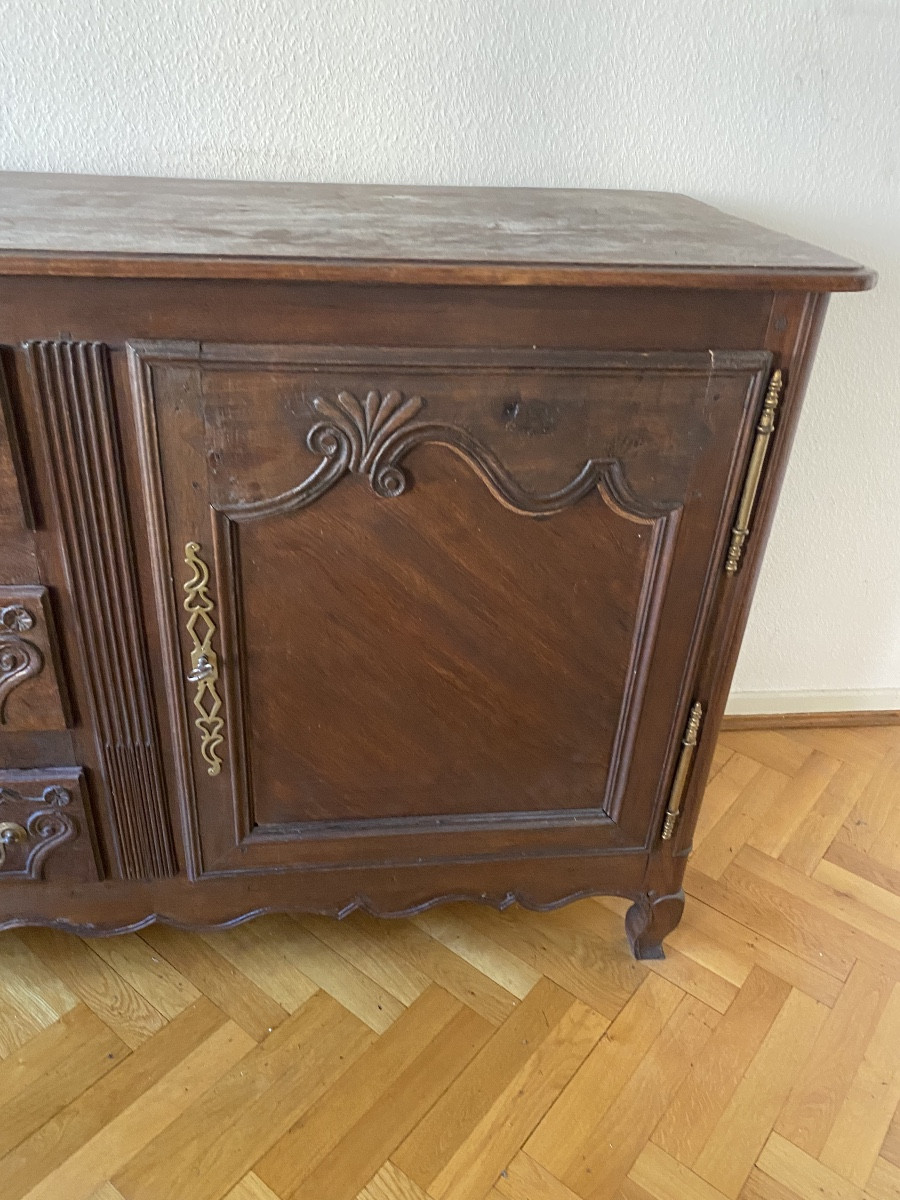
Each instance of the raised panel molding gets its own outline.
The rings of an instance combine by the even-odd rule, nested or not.
[[[178,871],[167,813],[162,762],[149,685],[150,675],[136,580],[134,547],[125,505],[120,448],[113,420],[113,401],[108,352],[103,344],[79,342],[32,342],[26,347],[32,378],[39,394],[48,447],[53,491],[81,650],[83,667],[117,843],[120,870],[126,878],[168,877]]]

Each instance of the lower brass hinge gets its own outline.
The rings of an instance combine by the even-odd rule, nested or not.
[[[671,839],[677,824],[695,750],[698,740],[703,711],[701,703],[695,702],[691,708],[682,742],[682,746],[665,815],[661,836],[663,841]]]
[[[725,562],[724,570],[728,574],[735,574],[739,567],[748,535],[750,523],[772,434],[775,426],[775,413],[779,403],[783,384],[781,370],[775,370],[770,379],[756,431],[756,435]]]

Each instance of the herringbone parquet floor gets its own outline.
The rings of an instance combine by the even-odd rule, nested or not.
[[[273,918],[203,937],[156,927],[122,939],[89,941],[37,929],[0,935],[0,1198],[39,1200],[594,1200],[722,1200],[889,1200],[900,1192],[900,728],[735,733],[721,738],[687,883],[689,903],[665,963],[636,964],[625,949],[619,901],[587,901],[548,915],[451,907],[401,922]]]

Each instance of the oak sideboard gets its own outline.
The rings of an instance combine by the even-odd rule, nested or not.
[[[682,876],[723,709],[829,293],[867,289],[875,277],[861,266],[681,196],[647,192],[263,184],[25,174],[0,175],[0,926],[36,923],[96,934],[136,929],[156,919],[185,927],[223,926],[269,910],[405,915],[446,899],[546,908],[596,893],[630,898],[626,929],[635,955],[653,958],[683,910]]]

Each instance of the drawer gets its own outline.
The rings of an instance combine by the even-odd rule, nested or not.
[[[83,772],[79,767],[36,770],[0,770],[0,881],[45,880],[49,882],[86,883],[99,880],[99,870]]]

